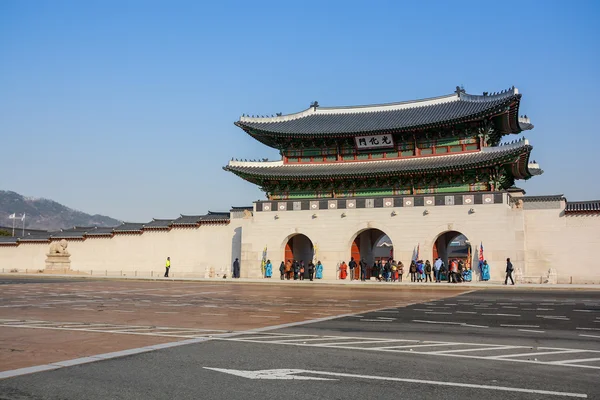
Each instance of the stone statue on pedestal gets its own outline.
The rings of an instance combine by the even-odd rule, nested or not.
[[[67,251],[68,243],[65,239],[63,239],[57,242],[51,242],[49,252],[47,255],[46,264],[45,270],[63,270],[67,271],[70,270],[70,253]]]

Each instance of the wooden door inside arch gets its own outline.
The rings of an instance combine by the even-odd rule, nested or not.
[[[354,279],[360,279],[360,262],[361,258],[360,253],[360,241],[358,236],[353,242],[352,244],[351,251],[351,257],[353,257],[357,265],[355,269],[351,272],[354,274]]]
[[[284,262],[287,262],[288,260],[293,261],[294,257],[293,252],[291,246],[291,242],[293,239],[294,238],[290,238],[286,244],[285,248],[284,257]]]
[[[437,239],[434,243],[433,248],[433,259],[434,261],[437,260],[438,256]]]

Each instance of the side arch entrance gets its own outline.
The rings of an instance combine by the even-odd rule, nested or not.
[[[351,247],[351,255],[357,263],[363,258],[368,265],[366,279],[370,279],[372,272],[372,266],[380,260],[384,263],[389,258],[393,258],[393,245],[390,238],[382,230],[372,228],[359,232],[353,241]],[[356,268],[352,273],[354,274],[354,279],[360,279],[360,268]]]

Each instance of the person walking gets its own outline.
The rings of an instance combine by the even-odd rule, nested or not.
[[[267,260],[267,263],[265,267],[265,277],[267,278],[271,278],[272,276],[272,270],[273,268],[270,260]]]
[[[236,258],[233,264],[233,278],[239,278],[240,276],[240,263],[238,258]]]
[[[169,277],[169,272],[171,265],[170,257],[167,257],[165,265],[166,269],[164,276],[165,277]]]
[[[401,282],[402,282],[402,280],[404,272],[404,266],[402,262],[400,260],[398,263],[398,281]]]
[[[410,265],[409,270],[411,278],[411,282],[415,282],[416,280],[416,275],[417,269],[415,260],[412,260]]]
[[[282,261],[279,268],[280,276],[280,280],[284,280],[285,272],[285,265],[284,261]]]
[[[506,275],[504,284],[507,285],[507,282],[509,278],[511,280],[511,284],[514,285],[515,284],[513,278],[512,279],[513,266],[510,260],[510,258],[507,258]]]

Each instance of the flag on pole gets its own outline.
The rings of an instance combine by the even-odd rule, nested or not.
[[[481,241],[479,252],[479,262],[478,264],[480,272],[482,272],[484,257],[484,250],[482,242]]]
[[[469,269],[469,271],[472,267],[472,259],[471,250],[471,246],[472,245],[468,244],[467,262],[467,269]]]
[[[262,276],[265,277],[265,272],[267,260],[267,247],[266,245],[263,251],[261,265]]]
[[[25,213],[24,212],[21,218],[21,221],[24,221],[25,217]]]
[[[16,213],[12,213],[14,214],[9,215],[9,219],[16,219]]]
[[[420,246],[420,242],[413,252],[413,256],[412,261],[417,261],[419,260]]]
[[[318,246],[316,243],[313,247],[313,263],[316,264],[318,260]]]

